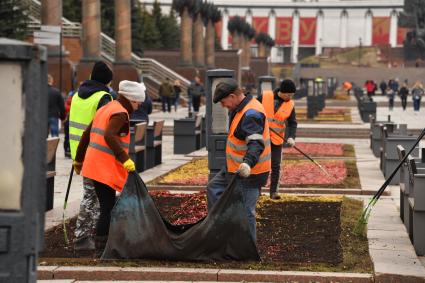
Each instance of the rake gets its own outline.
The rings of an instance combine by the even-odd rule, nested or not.
[[[364,234],[366,226],[372,210],[375,205],[397,172],[402,165],[421,140],[425,135],[425,129],[423,129],[421,133],[417,139],[414,144],[400,162],[390,175],[385,181],[384,183],[371,199],[366,207],[363,211],[360,217],[354,230],[355,233],[359,235]]]
[[[67,189],[66,193],[65,198],[63,209],[63,225],[64,239],[66,244],[69,244],[69,239],[68,239],[66,226],[65,213],[66,210],[69,193],[72,181],[73,174],[74,170],[74,167],[72,165],[69,177]]]

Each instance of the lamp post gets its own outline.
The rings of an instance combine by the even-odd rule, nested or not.
[[[362,44],[362,40],[360,36],[359,38],[359,45],[358,60],[358,65],[360,68],[361,60],[361,54]]]

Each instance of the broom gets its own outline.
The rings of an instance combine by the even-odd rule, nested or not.
[[[358,221],[354,231],[358,236],[364,233],[366,225],[370,216],[372,210],[375,205],[389,184],[397,172],[398,170],[418,144],[425,135],[425,129],[423,129],[421,133],[413,145],[408,152],[399,163],[390,175],[385,181],[384,183],[371,199],[366,207],[363,211]]]

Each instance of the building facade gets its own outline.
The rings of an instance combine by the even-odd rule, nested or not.
[[[365,46],[388,45],[395,47],[402,46],[406,30],[398,26],[398,14],[403,10],[404,0],[266,0],[262,1],[242,0],[234,0],[230,2],[226,0],[212,0],[212,2],[222,10],[222,20],[216,24],[216,31],[223,49],[231,48],[231,38],[227,29],[228,20],[237,15],[243,18],[255,28],[257,32],[266,32],[275,40],[276,46],[272,49],[271,62],[289,62],[296,63],[300,58],[310,55],[321,55],[325,48],[341,48]],[[171,0],[160,0],[164,11],[170,10]],[[152,5],[152,0],[142,2],[148,7]],[[254,45],[253,51],[255,56],[256,49]]]

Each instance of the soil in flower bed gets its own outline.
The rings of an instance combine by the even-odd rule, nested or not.
[[[72,252],[72,244],[64,245],[62,225],[58,225],[45,234],[46,247],[39,260],[39,265],[86,265],[119,266],[126,267],[149,266],[249,269],[266,270],[334,271],[357,272],[372,272],[372,265],[368,252],[367,238],[353,233],[356,221],[362,210],[362,202],[351,199],[338,197],[319,197],[293,196],[283,195],[282,200],[271,200],[264,196],[260,198],[257,208],[257,245],[262,258],[262,262],[219,262],[199,263],[141,260],[110,260],[104,261],[95,258],[93,254],[78,255]],[[178,194],[174,200],[171,194],[166,192],[154,194],[153,196],[163,216],[173,222],[179,219],[185,221],[196,221],[204,217],[206,210],[205,206],[200,205],[199,213],[187,212],[185,207],[179,205],[191,201],[195,207],[199,200],[205,200],[205,193],[199,193],[194,196],[189,194]],[[68,232],[72,241],[75,218],[67,222]]]
[[[346,188],[355,189],[360,188],[360,183],[357,168],[355,161],[329,160],[320,160],[319,163],[335,178],[331,178],[325,174],[317,167],[309,161],[301,160],[283,160],[282,167],[281,187],[293,187],[302,188],[306,187],[319,188]],[[208,182],[208,167],[206,158],[201,158],[184,165],[150,182],[149,185],[185,186],[200,186],[205,187]]]
[[[308,155],[314,157],[355,157],[354,147],[348,144],[334,143],[317,143],[301,142],[297,142],[296,146],[302,151]],[[284,147],[283,150],[283,159],[293,159],[294,157],[298,159],[305,159],[305,157],[298,151],[294,148],[290,147]]]

